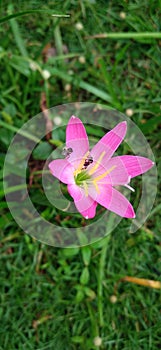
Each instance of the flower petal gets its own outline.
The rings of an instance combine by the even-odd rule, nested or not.
[[[107,209],[117,214],[122,217],[130,218],[134,218],[135,216],[134,210],[132,206],[128,200],[118,191],[111,186],[109,185],[100,185],[99,183],[99,187],[100,193],[97,193],[97,195],[94,194],[94,200],[96,201]],[[93,193],[89,190],[89,194],[92,198],[93,197]]]
[[[74,184],[72,185],[68,185],[68,191],[74,200],[75,205],[77,209],[81,214],[81,215],[87,219],[89,219],[94,217],[96,213],[97,202],[95,201],[89,196],[86,197],[83,189]]]
[[[74,169],[70,163],[65,159],[57,159],[52,161],[51,161],[48,166],[53,176],[54,176],[64,183],[66,184],[70,184],[74,183],[74,179],[73,172],[74,174]]]
[[[72,184],[71,186],[71,184],[67,186],[68,190],[69,193],[74,200],[74,202],[76,202],[80,200],[84,197],[84,193],[81,187],[77,186],[76,184]]]
[[[111,158],[113,154],[120,144],[124,138],[126,133],[127,127],[126,121],[120,123],[105,135],[101,138],[97,144],[95,145],[91,151],[91,154],[95,161],[97,162],[101,155],[101,154],[105,153],[103,158],[101,161],[101,162],[104,166],[104,160],[107,165],[107,161]]]
[[[107,163],[106,168],[104,168],[101,164],[99,167],[97,171],[93,174],[93,178],[94,180],[98,179],[99,182],[103,184],[108,184],[116,186],[119,185],[124,185],[129,183],[129,174],[126,167],[121,159],[121,157],[112,157]]]
[[[74,165],[75,169],[78,167],[82,159],[89,150],[89,144],[88,139],[85,128],[82,122],[78,117],[72,116],[69,121],[67,126],[66,133],[66,147],[68,148],[72,148],[73,151],[68,159],[68,161]]]
[[[109,162],[110,167],[111,165],[111,164],[116,162],[117,164],[118,158],[122,161],[122,162],[128,173],[131,178],[139,175],[144,173],[153,167],[154,163],[149,159],[144,157],[138,156],[133,156],[123,155],[125,156],[116,157],[112,158]]]

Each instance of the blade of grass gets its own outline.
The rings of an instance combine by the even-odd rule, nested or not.
[[[6,188],[4,190],[0,190],[0,196],[3,196],[7,194],[15,192],[21,190],[26,189],[26,185],[27,186],[25,182],[24,184],[22,184]]]
[[[61,33],[59,25],[59,23],[57,23],[57,26],[56,24],[54,32],[55,44],[58,56],[59,55],[63,55],[63,45]],[[58,20],[54,19],[54,22],[58,22]]]
[[[126,281],[136,284],[141,285],[143,286],[157,289],[161,289],[161,282],[159,281],[150,280],[142,278],[138,278],[130,276],[126,276],[122,278],[121,281]]]
[[[119,102],[112,83],[110,74],[108,73],[106,65],[103,59],[101,58],[97,61],[99,62],[100,70],[108,91],[110,91],[111,95],[113,99],[113,102],[116,108],[121,109],[121,106]]]
[[[53,14],[53,10],[48,10],[42,9],[44,10],[38,9],[36,10],[30,10],[24,11],[17,13],[11,14],[1,18],[0,21],[0,23],[8,22],[7,21],[17,17],[20,17],[26,15],[32,14],[43,13],[48,14],[54,17],[63,17],[67,18],[71,16],[67,14],[66,15],[60,14]]]
[[[107,102],[112,102],[112,99],[110,95],[105,92],[82,80],[74,80],[73,77],[64,72],[59,70],[60,69],[55,68],[51,68],[49,69],[51,73],[52,74],[68,82],[73,84],[75,86],[83,89],[98,97]]]
[[[48,64],[52,63],[56,63],[54,62],[61,60],[65,60],[71,58],[79,57],[80,56],[84,54],[81,52],[77,53],[72,53],[64,54],[53,57],[49,57],[48,62]]]
[[[17,133],[18,133],[23,136],[37,143],[38,142],[40,142],[40,140],[36,137],[33,135],[29,134],[29,133],[15,127],[0,120],[0,126],[1,126]]]
[[[28,53],[25,46],[24,41],[21,35],[18,23],[17,24],[16,18],[15,20],[14,18],[10,20],[10,24],[14,37],[14,39],[20,52],[22,56],[28,56]],[[11,3],[8,7],[8,13],[11,14],[12,14],[13,10],[13,6]]]
[[[161,39],[161,32],[138,32],[140,33],[130,32],[125,33],[123,32],[117,32],[113,33],[104,33],[96,34],[91,36],[87,36],[84,38],[89,39],[98,39],[106,38],[115,39],[140,39],[144,38],[155,39]]]
[[[106,256],[107,252],[108,244],[110,237],[111,236],[106,236],[108,237],[104,238],[104,244],[101,253],[99,265],[98,274],[98,307],[99,321],[100,327],[103,327],[104,323],[103,312],[103,282],[105,271]]]

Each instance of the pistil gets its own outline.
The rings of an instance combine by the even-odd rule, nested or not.
[[[74,172],[74,177],[76,177],[81,171],[85,162],[85,161],[89,154],[89,150],[84,156],[78,166],[78,167]]]

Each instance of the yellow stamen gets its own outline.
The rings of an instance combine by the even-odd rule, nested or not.
[[[97,163],[93,166],[89,172],[89,175],[91,175],[96,171],[100,164],[100,163],[104,156],[106,152],[104,151],[103,151],[98,159]]]
[[[100,191],[100,190],[98,186],[97,182],[93,181],[93,183],[96,189],[96,191],[99,195]]]
[[[88,186],[86,182],[84,180],[83,184],[85,192],[85,196],[88,197]]]
[[[89,153],[89,150],[84,156],[81,161],[79,165],[78,164],[78,168],[74,171],[74,176],[77,176],[80,172],[81,171],[87,157],[88,157]]]
[[[105,177],[111,172],[112,172],[112,171],[116,166],[115,165],[113,166],[105,172],[97,177],[93,179],[93,183],[95,187],[98,194],[100,193],[100,191],[98,185],[98,181],[99,181]]]
[[[97,177],[93,179],[95,180],[92,181],[97,182],[104,178],[105,177],[107,177],[105,176],[112,172],[115,167],[116,169],[116,165],[113,166],[105,172]]]

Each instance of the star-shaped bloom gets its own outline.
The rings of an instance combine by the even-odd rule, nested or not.
[[[131,204],[124,195],[115,188],[115,186],[124,186],[132,190],[133,190],[129,184],[131,179],[132,178],[148,171],[154,164],[150,159],[143,157],[130,155],[116,156],[112,157],[115,152],[125,137],[127,126],[126,122],[124,121],[115,126],[112,130],[105,134],[93,148],[89,151],[89,143],[85,128],[82,122],[79,118],[72,116],[69,121],[66,130],[66,146],[64,150],[65,159],[57,159],[50,162],[49,167],[52,174],[62,182],[66,184],[69,193],[73,199],[76,207],[83,217],[87,219],[93,218],[96,214],[96,208],[98,204],[122,217],[131,218],[135,218],[135,213]]]

